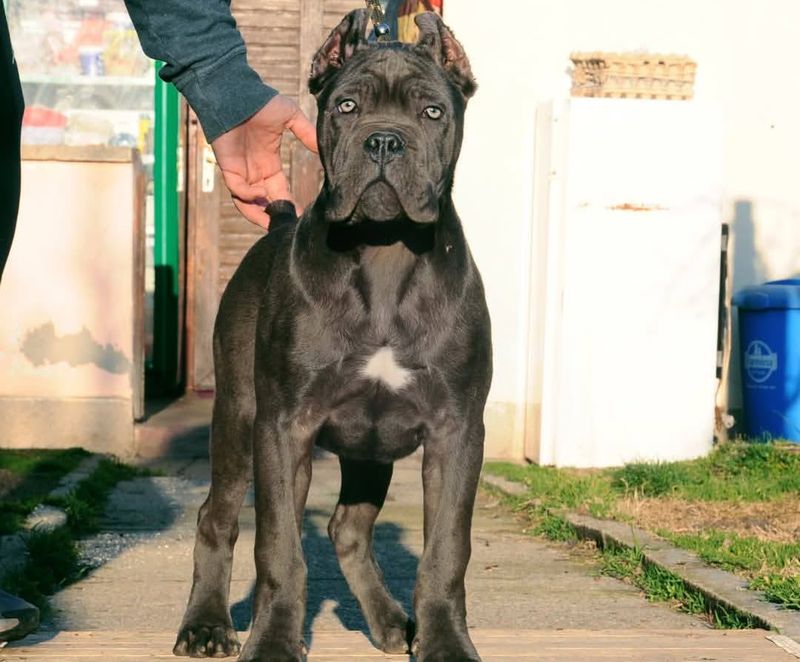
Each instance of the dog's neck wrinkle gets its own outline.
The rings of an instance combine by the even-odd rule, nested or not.
[[[373,329],[377,336],[383,339],[389,335],[391,324],[397,312],[403,288],[411,271],[419,258],[402,243],[397,243],[390,246],[365,246],[360,251],[359,269],[361,277],[357,279],[361,297],[365,303]]]

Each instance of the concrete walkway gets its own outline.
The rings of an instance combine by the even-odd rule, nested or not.
[[[502,659],[775,660],[795,659],[766,639],[764,632],[731,633],[710,630],[705,622],[662,605],[648,603],[635,588],[613,579],[599,576],[589,557],[518,533],[521,525],[486,495],[480,495],[475,515],[472,560],[467,578],[469,624],[486,662]],[[102,533],[83,543],[84,556],[98,567],[85,578],[57,594],[52,600],[53,612],[35,639],[24,640],[0,653],[7,661],[168,659],[190,586],[195,514],[206,493],[209,469],[202,444],[192,452],[153,463],[167,475],[126,482],[117,488],[110,503]],[[312,660],[384,659],[365,639],[366,626],[357,605],[347,589],[326,534],[326,525],[337,499],[339,482],[338,461],[329,455],[316,459],[304,530],[304,546],[309,569],[309,595],[307,617]],[[410,610],[416,566],[422,550],[420,457],[414,456],[397,464],[387,503],[376,526],[376,551],[392,592]],[[249,497],[240,517],[241,531],[234,564],[231,596],[234,624],[241,632],[248,629],[250,618],[249,597],[253,584],[254,508]]]

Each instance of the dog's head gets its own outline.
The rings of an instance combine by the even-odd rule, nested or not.
[[[438,218],[440,200],[449,193],[462,138],[463,116],[467,100],[477,89],[467,58],[458,41],[435,13],[423,13],[416,18],[420,36],[416,44],[408,45],[397,42],[369,43],[365,37],[368,19],[366,10],[356,10],[347,15],[333,31],[314,58],[309,85],[318,102],[318,139],[328,198],[325,215],[328,221],[388,220],[403,218],[422,223],[434,222]]]

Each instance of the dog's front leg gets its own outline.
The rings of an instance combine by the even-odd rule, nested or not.
[[[471,552],[470,536],[473,506],[482,462],[484,430],[482,420],[476,415],[472,424],[425,443],[423,467],[425,526],[425,546],[418,572],[414,600],[417,629],[414,649],[418,662],[479,662],[480,658],[467,632],[464,577]]]
[[[299,434],[295,425],[282,426],[259,413],[256,419],[253,441],[256,508],[256,533],[255,556],[257,576],[253,607],[253,625],[251,633],[241,653],[240,660],[250,662],[293,662],[306,659],[302,637],[306,598],[306,566],[303,558],[299,525],[309,483],[310,440]]]

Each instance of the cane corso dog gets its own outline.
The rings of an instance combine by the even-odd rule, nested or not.
[[[290,203],[273,203],[271,232],[251,248],[230,282],[221,301],[214,337],[216,388],[211,439],[212,488],[199,513],[191,595],[174,650],[177,655],[226,656],[240,651],[228,609],[232,554],[238,531],[237,518],[251,475],[255,482],[257,580],[254,593],[252,630],[239,659],[262,662],[305,660],[303,637],[307,574],[301,546],[301,523],[312,471],[314,444],[339,456],[342,490],[328,529],[343,573],[363,611],[374,643],[385,652],[404,653],[411,648],[420,662],[480,661],[466,628],[464,575],[470,555],[471,519],[483,453],[483,412],[491,377],[490,325],[482,284],[451,199],[453,176],[460,148],[465,107],[476,86],[463,48],[435,13],[418,16],[418,43],[372,42],[366,38],[367,13],[353,11],[336,27],[314,58],[309,86],[318,103],[318,139],[325,177],[319,196],[296,223]],[[415,588],[413,623],[387,590],[372,552],[372,529],[389,487],[394,462],[421,447],[423,451],[424,545]]]

